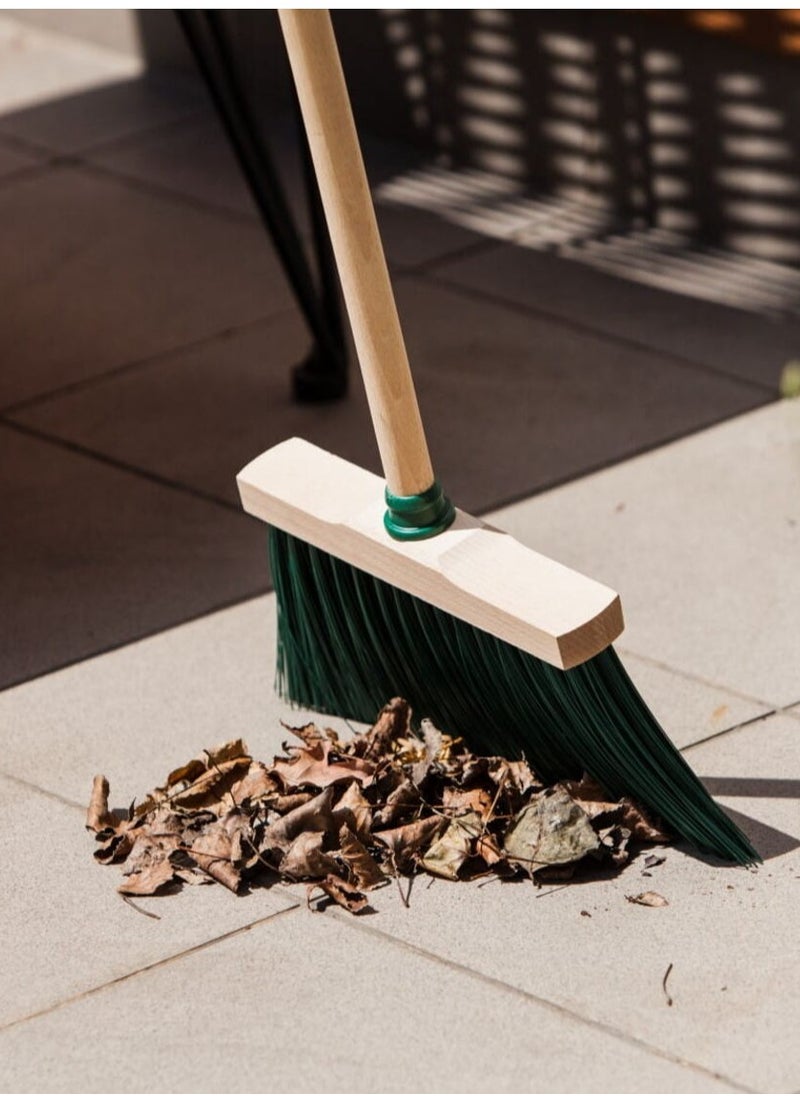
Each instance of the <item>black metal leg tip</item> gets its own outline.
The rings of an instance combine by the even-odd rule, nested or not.
[[[333,401],[344,397],[348,389],[348,378],[346,370],[336,361],[320,359],[315,353],[294,367],[292,371],[292,388],[293,398],[299,403],[315,403]]]

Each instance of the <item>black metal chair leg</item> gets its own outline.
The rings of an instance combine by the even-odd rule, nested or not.
[[[296,397],[300,402],[320,402],[345,396],[348,384],[347,355],[339,281],[323,208],[297,96],[293,97],[303,164],[306,195],[314,244],[323,313],[333,340],[338,348],[338,357],[332,355],[324,348],[316,347],[304,362],[295,367],[293,374],[293,384]]]
[[[293,292],[314,339],[314,346],[306,359],[293,370],[293,391],[297,399],[313,401],[338,398],[347,390],[347,366],[338,296],[333,306],[331,293],[338,294],[338,288],[330,285],[331,274],[335,279],[324,220],[318,224],[319,198],[315,180],[306,180],[321,293],[317,289],[300,236],[278,175],[260,133],[246,94],[241,84],[219,12],[177,10],[176,15],[223,124],[265,226],[271,237]],[[297,380],[308,375],[307,383]]]

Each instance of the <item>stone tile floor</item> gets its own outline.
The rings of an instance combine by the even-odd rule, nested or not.
[[[289,294],[197,85],[153,82],[127,58],[1,20],[0,32],[0,202],[3,212],[0,336],[7,348],[0,411],[2,639],[0,643],[0,812],[5,840],[0,911],[0,1091],[796,1091],[800,1088],[797,891],[800,874],[800,569],[800,404],[773,403],[780,364],[796,352],[798,323],[630,283],[396,202],[378,207],[437,463],[453,495],[529,543],[620,588],[629,623],[619,647],[638,686],[711,790],[744,826],[766,860],[757,872],[720,867],[675,846],[649,882],[635,863],[620,878],[573,887],[416,885],[406,910],[393,890],[378,892],[371,918],[308,911],[303,890],[276,885],[240,899],[210,888],[141,903],[161,919],[146,918],[117,899],[114,870],[95,866],[81,818],[93,772],[106,771],[116,805],[129,802],[202,747],[240,733],[265,757],[278,748],[289,711],[273,694],[274,611],[261,529],[239,512],[231,486],[240,463],[293,432],[375,466],[361,395],[326,409],[291,405],[286,374],[307,344]],[[407,149],[366,141],[374,181],[414,165]],[[670,907],[645,910],[624,900],[647,883],[665,894]],[[660,982],[670,962],[673,1007],[668,1009]]]

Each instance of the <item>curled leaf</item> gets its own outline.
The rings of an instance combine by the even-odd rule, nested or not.
[[[86,828],[95,833],[114,825],[114,819],[108,809],[109,783],[104,775],[96,775],[93,781],[92,790],[86,818]]]
[[[355,885],[361,890],[368,890],[387,882],[387,877],[373,858],[368,850],[347,826],[343,826],[339,834],[340,846],[339,854],[346,864],[354,879]]]
[[[322,832],[302,831],[294,840],[278,864],[281,874],[296,880],[322,878],[337,871],[337,866],[333,857],[323,852],[322,847],[326,835]]]
[[[474,852],[475,843],[482,830],[481,818],[473,811],[452,821],[444,832],[431,845],[420,861],[421,866],[426,870],[443,878],[456,880],[464,863]]]
[[[337,904],[352,913],[357,914],[368,908],[368,900],[365,895],[336,875],[330,875],[308,887],[309,901],[315,889],[320,889]]]

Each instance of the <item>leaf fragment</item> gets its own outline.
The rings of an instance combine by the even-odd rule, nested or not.
[[[648,891],[635,895],[626,895],[626,900],[631,903],[656,908],[670,905],[666,898],[656,892]]]

